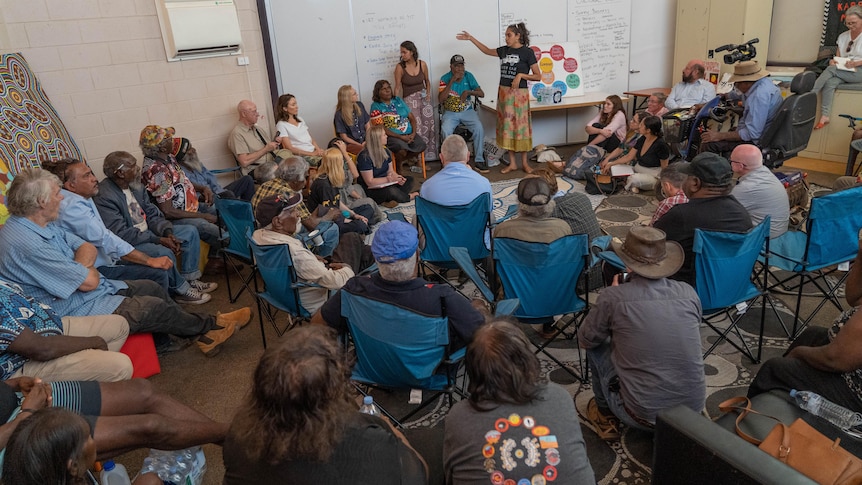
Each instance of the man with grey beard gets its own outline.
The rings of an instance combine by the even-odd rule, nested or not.
[[[173,142],[173,152],[183,171],[192,183],[196,185],[207,186],[211,189],[213,193],[222,198],[232,198],[250,201],[255,192],[254,180],[250,175],[245,175],[224,187],[219,184],[214,173],[205,167],[201,161],[196,150],[192,145],[189,139],[174,137]]]

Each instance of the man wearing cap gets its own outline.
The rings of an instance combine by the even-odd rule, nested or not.
[[[777,114],[783,100],[779,88],[773,83],[769,72],[760,66],[757,61],[741,61],[734,66],[734,73],[730,79],[734,86],[734,91],[727,96],[732,100],[741,100],[744,104],[744,110],[735,131],[706,131],[701,136],[702,145],[701,152],[705,151],[726,154],[732,151],[734,147],[742,143],[758,144],[759,140],[772,120]]]
[[[783,185],[768,167],[763,166],[761,150],[756,146],[749,144],[743,144],[736,147],[731,154],[730,161],[733,172],[739,177],[737,185],[733,187],[731,194],[746,208],[754,225],[758,224],[767,216],[771,216],[770,238],[775,239],[787,232],[788,228],[790,207],[787,191]]]
[[[254,180],[250,175],[244,175],[224,187],[219,184],[215,176],[201,161],[196,150],[188,138],[174,138],[172,152],[181,166],[184,173],[195,186],[208,186],[218,197],[229,198],[238,198],[246,201],[250,201],[255,192]]]
[[[303,200],[301,192],[294,192],[269,196],[260,201],[255,212],[255,216],[259,227],[263,228],[255,231],[253,235],[254,241],[261,245],[287,244],[297,277],[302,281],[319,285],[319,287],[304,287],[299,289],[302,306],[313,315],[325,302],[330,291],[339,289],[355,274],[370,266],[374,262],[369,249],[364,243],[362,237],[357,233],[346,233],[342,235],[336,251],[332,256],[333,262],[327,262],[310,251],[295,235],[299,229],[301,213],[299,208]]]
[[[224,314],[212,315],[187,313],[169,297],[162,287],[149,280],[112,280],[100,275],[94,266],[98,250],[91,244],[55,224],[63,196],[60,191],[60,180],[48,171],[38,168],[24,169],[16,175],[7,195],[7,203],[11,215],[0,232],[0,277],[21,287],[26,294],[51,305],[59,316],[80,316],[113,314],[123,316],[128,323],[129,333],[160,332],[187,338],[196,338],[199,349],[208,356],[215,355],[236,329],[247,324],[250,319],[250,307]]]
[[[142,131],[140,137],[140,146],[145,157],[143,163],[141,181],[167,219],[172,221],[176,225],[192,225],[197,229],[201,240],[210,245],[210,258],[217,259],[218,253],[221,243],[215,210],[212,205],[214,194],[208,186],[195,185],[186,177],[173,154],[175,129],[171,127],[164,128],[157,125],[148,125]],[[198,198],[197,191],[202,194],[202,202]]]
[[[613,250],[626,265],[629,275],[625,282],[622,275],[617,275],[612,286],[603,291],[578,330],[578,344],[586,349],[595,397],[588,402],[585,416],[601,439],[619,439],[619,421],[633,428],[652,431],[657,412],[682,404],[699,413],[703,409],[706,397],[700,334],[701,306],[699,299],[692,286],[666,278],[679,270],[684,258],[682,248],[678,243],[666,240],[665,233],[652,227],[633,226],[623,242],[612,242]]]
[[[686,258],[681,268],[672,278],[689,283],[693,288],[695,284],[693,244],[695,229],[742,233],[750,230],[753,226],[748,212],[731,194],[733,183],[733,172],[729,162],[724,158],[714,153],[705,152],[696,156],[691,163],[680,167],[680,171],[688,176],[683,186],[683,190],[689,199],[689,203],[675,205],[655,223],[654,227],[665,232],[668,240],[680,242]]]
[[[430,283],[417,275],[418,235],[416,228],[404,221],[391,221],[381,225],[376,232],[372,243],[371,250],[380,272],[369,277],[353,277],[339,291],[334,294],[312,318],[312,323],[328,325],[343,333],[347,331],[347,322],[341,313],[341,292],[346,291],[356,295],[399,306],[429,316],[447,315],[450,329],[450,350],[463,348],[470,342],[476,329],[484,323],[484,317],[469,301],[446,284],[438,285]],[[405,331],[409,329],[409,322],[405,322]]]
[[[174,294],[177,302],[191,304],[203,304],[210,300],[208,293],[215,290],[218,285],[214,283],[204,283],[197,279],[187,280],[176,270],[174,258],[166,254],[151,255],[139,250],[109,230],[101,218],[93,198],[99,191],[100,187],[90,167],[79,160],[71,159],[65,159],[55,162],[43,162],[43,167],[56,175],[63,183],[62,196],[59,218],[57,224],[95,246],[97,250],[95,266],[99,272],[109,279],[122,280],[148,279],[156,282],[166,290]]]
[[[241,168],[242,175],[249,175],[261,163],[268,161],[277,161],[277,157],[272,153],[280,148],[280,138],[273,139],[266,128],[257,126],[257,122],[262,118],[253,102],[249,100],[241,100],[236,107],[240,119],[228,137],[228,146]]]
[[[689,61],[682,71],[682,80],[673,86],[664,104],[668,109],[687,108],[697,105],[701,105],[706,103],[715,97],[715,86],[705,79],[705,68],[702,60],[694,59]]]
[[[441,77],[439,89],[439,101],[443,106],[444,110],[441,123],[441,131],[444,139],[453,134],[458,124],[463,124],[473,135],[473,140],[476,168],[483,173],[488,173],[488,166],[485,162],[483,153],[484,129],[477,113],[473,108],[470,97],[484,97],[484,92],[472,74],[465,70],[465,62],[463,56],[456,54],[450,58],[450,71]]]
[[[494,230],[493,237],[506,237],[529,242],[550,243],[564,236],[572,234],[570,225],[562,220],[550,216],[555,207],[550,186],[544,179],[535,176],[525,178],[520,181],[517,188],[518,210],[518,217],[500,223]]]

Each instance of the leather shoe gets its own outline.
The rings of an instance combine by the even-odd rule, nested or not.
[[[225,265],[223,260],[219,257],[215,257],[209,259],[204,269],[204,274],[216,274],[223,273],[225,269]]]

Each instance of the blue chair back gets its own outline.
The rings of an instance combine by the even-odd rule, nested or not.
[[[229,253],[244,259],[248,260],[249,256],[249,247],[244,236],[249,232],[254,230],[255,221],[253,213],[252,204],[249,202],[237,199],[225,199],[216,197],[215,202],[215,206],[230,235],[231,235],[229,246],[222,249]]]
[[[501,280],[506,298],[519,298],[520,305],[513,315],[523,318],[540,318],[577,312],[586,307],[586,301],[577,295],[576,289],[577,283],[586,266],[589,253],[588,236],[584,234],[566,236],[549,243],[526,242],[509,238],[494,238],[496,268]]]
[[[247,230],[245,239],[254,257],[258,271],[265,284],[265,291],[258,293],[258,297],[262,298],[278,308],[291,314],[306,318],[310,317],[309,313],[301,304],[299,292],[296,286],[297,280],[288,244],[268,245],[258,245],[252,237],[251,230]]]
[[[418,225],[424,233],[425,239],[425,246],[419,255],[422,260],[436,263],[453,261],[449,253],[449,248],[454,246],[466,248],[473,260],[485,258],[491,253],[485,243],[486,233],[490,224],[489,209],[491,205],[490,194],[483,193],[466,205],[452,206],[442,206],[426,200],[420,197],[416,197],[415,202]]]
[[[447,375],[434,373],[447,354],[449,339],[448,317],[444,316],[427,316],[393,305],[355,295],[345,290],[341,290],[341,315],[347,319],[356,350],[356,361],[352,378],[358,381],[396,388],[444,389],[448,382]]]
[[[858,233],[862,225],[862,186],[813,198],[811,202],[807,225],[807,233],[809,237],[807,256],[808,269],[818,269],[854,259],[859,249]]]
[[[745,233],[741,233],[695,230],[693,249],[695,254],[696,292],[700,298],[704,314],[710,313],[714,310],[723,309],[751,299],[760,294],[760,290],[752,283],[751,276],[756,262],[763,249],[770,227],[770,219],[768,215],[760,224]]]

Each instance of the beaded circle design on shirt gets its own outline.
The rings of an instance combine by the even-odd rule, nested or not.
[[[557,439],[555,435],[550,434],[550,429],[545,426],[537,425],[533,417],[527,416],[522,418],[517,414],[512,414],[507,418],[501,418],[496,421],[492,430],[488,431],[485,435],[486,442],[482,449],[482,453],[485,459],[484,468],[490,475],[490,480],[493,485],[543,485],[549,482],[553,482],[557,477],[557,467],[561,460]],[[531,468],[541,467],[543,460],[546,465],[539,474],[535,474],[529,478],[511,479],[506,479],[503,471],[498,469],[498,459],[500,468],[508,472],[514,471],[520,462]],[[522,438],[519,442],[512,438],[506,438],[506,433],[512,428],[522,426],[533,435]]]

